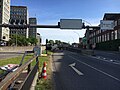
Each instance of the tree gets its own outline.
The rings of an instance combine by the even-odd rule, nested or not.
[[[59,45],[61,42],[60,40],[55,40],[55,44]]]
[[[16,45],[16,41],[17,42],[17,46],[28,46],[30,42],[32,44],[30,45],[35,45],[37,43],[37,39],[32,37],[31,38],[27,38],[23,36],[18,35],[16,36],[17,35],[12,35],[10,40],[8,41],[8,45],[12,46],[10,45]]]
[[[33,45],[37,44],[37,42],[38,42],[36,38],[32,37],[31,37],[27,39],[29,40],[28,41]]]
[[[49,40],[48,44],[49,43],[51,44],[49,45],[54,45],[54,41],[53,40]]]

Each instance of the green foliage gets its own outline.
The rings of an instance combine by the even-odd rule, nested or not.
[[[60,40],[55,40],[55,44],[59,45],[61,42]]]
[[[116,39],[118,40],[113,40],[99,43],[96,44],[96,49],[103,50],[117,51],[119,50],[120,43],[120,39]]]
[[[23,36],[19,35],[15,36],[17,35],[12,35],[10,40],[8,41],[8,45],[11,46],[12,45],[16,45],[17,42],[17,46],[28,46],[29,44],[34,45],[37,43],[37,39],[32,37],[28,38],[27,38]]]
[[[28,41],[33,45],[37,43],[38,42],[36,38],[32,37],[28,38]]]
[[[49,57],[41,57],[37,58],[39,59],[39,74],[40,74],[42,70],[43,64],[45,61],[47,64],[46,68],[47,66],[47,79],[46,80],[42,79],[39,80],[39,78],[37,84],[35,88],[35,90],[53,90],[53,85],[52,78],[51,74],[52,76],[51,66],[50,61],[52,60],[49,60]],[[2,60],[1,58],[0,65],[1,66],[8,64],[19,64],[22,58],[22,56],[20,56],[18,57],[6,59],[5,59]],[[27,55],[24,60],[23,64],[31,58],[32,58],[32,55]],[[36,62],[35,59],[32,63],[32,66],[34,66]],[[0,74],[4,72],[0,70]],[[51,53],[53,52],[49,52],[49,56]]]
[[[50,45],[54,45],[54,41],[53,40],[49,40]]]

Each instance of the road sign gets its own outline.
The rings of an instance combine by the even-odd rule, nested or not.
[[[112,20],[101,20],[100,23],[100,29],[103,30],[113,30],[114,28],[114,21]]]
[[[41,52],[41,48],[39,46],[35,46],[33,49],[35,56],[40,56]]]
[[[83,23],[82,25],[82,20],[80,19],[60,19],[60,29],[82,29]]]

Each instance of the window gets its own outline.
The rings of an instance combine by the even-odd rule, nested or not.
[[[3,35],[3,39],[6,39],[5,35],[4,37]]]
[[[102,40],[104,43],[104,35],[102,35]]]
[[[109,42],[109,33],[107,33],[107,39]]]
[[[111,40],[114,40],[114,31],[112,31],[111,34]]]
[[[101,42],[101,36],[99,36],[99,42]]]
[[[105,41],[108,41],[106,40],[107,36],[105,33],[105,35]]]
[[[117,21],[115,21],[115,26],[117,26]]]
[[[118,19],[118,25],[120,25],[120,19]]]
[[[117,39],[117,30],[115,30],[115,39]]]

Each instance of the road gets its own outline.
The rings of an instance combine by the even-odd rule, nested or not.
[[[97,57],[102,57],[108,59],[119,61],[120,61],[120,52],[114,51],[101,51],[95,50],[95,53]]]
[[[0,52],[0,60],[2,60],[8,58],[17,57],[24,54],[25,53],[19,52]]]
[[[64,52],[59,51],[59,52],[54,53],[52,57],[53,57],[53,70],[52,68],[53,74],[55,85],[55,90],[120,90],[120,65],[117,61],[117,64],[113,62],[107,61],[105,59],[92,56],[83,55],[67,51],[62,51]],[[101,52],[97,53],[99,55],[100,53]]]

